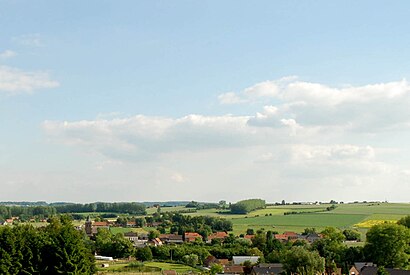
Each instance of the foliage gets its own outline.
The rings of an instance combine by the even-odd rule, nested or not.
[[[408,215],[400,219],[397,223],[397,224],[402,225],[408,228],[410,228],[410,215]]]
[[[129,256],[133,254],[134,249],[132,244],[129,240],[124,238],[123,234],[119,233],[114,235],[108,230],[104,228],[98,230],[96,237],[95,246],[97,251],[100,255],[109,256],[116,258],[124,258]]]
[[[382,224],[374,226],[367,232],[366,236],[365,255],[379,266],[382,266],[396,268],[400,268],[405,267],[408,263],[409,255],[405,252],[409,251],[410,235],[409,229],[401,225],[393,224]]]
[[[345,235],[346,240],[351,241],[353,240],[360,241],[360,232],[359,232],[356,230],[349,229],[345,229],[343,232],[344,237]]]
[[[141,203],[129,202],[116,202],[112,203],[104,202],[96,202],[98,203],[80,204],[74,204],[56,205],[55,208],[58,213],[69,213],[100,212],[104,212],[123,213],[139,215],[146,215],[146,209],[145,205]]]
[[[135,255],[136,259],[140,260],[141,261],[151,261],[153,259],[153,255],[150,248],[147,246],[145,247],[136,249]]]
[[[302,275],[312,275],[324,272],[325,266],[325,260],[315,251],[311,252],[301,247],[296,246],[285,252],[283,257],[282,264],[283,262],[283,267],[287,274],[294,274],[296,273]]]
[[[231,213],[234,214],[246,214],[254,210],[261,209],[266,207],[266,203],[265,200],[259,199],[249,199],[247,200],[243,200],[231,205]]]
[[[185,255],[183,258],[184,263],[185,263],[190,266],[195,267],[198,263],[198,259],[199,261],[198,255],[194,254],[188,254],[190,255]]]
[[[210,269],[210,273],[213,275],[218,273],[220,273],[218,274],[223,273],[223,266],[219,264],[212,264],[211,268]]]
[[[326,270],[328,274],[329,274],[335,271],[336,267],[335,263],[340,265],[342,261],[341,257],[345,248],[344,242],[345,238],[341,231],[332,227],[328,227],[320,233],[325,237],[316,241],[312,244],[312,248],[318,251],[319,255],[326,259]]]
[[[80,232],[76,231],[67,217],[63,217],[60,219],[52,219],[50,224],[45,228],[34,228],[30,226],[26,226],[4,227],[0,228],[0,274],[93,274],[95,270],[94,258],[90,251],[87,247],[84,239]]]

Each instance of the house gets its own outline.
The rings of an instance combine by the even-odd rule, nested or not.
[[[153,238],[155,239],[152,239],[149,241],[148,242],[149,245],[155,246],[159,246],[163,245],[162,241],[158,238]]]
[[[204,238],[201,235],[195,232],[187,232],[184,234],[184,238],[185,242],[193,242],[197,239],[198,239],[202,240]]]
[[[229,236],[226,232],[215,232],[217,233],[213,233],[209,235],[207,239],[207,243],[211,243],[213,239],[221,240],[222,241]]]
[[[163,243],[170,244],[182,244],[183,242],[183,237],[182,235],[172,234],[161,234],[159,237]]]
[[[260,257],[258,256],[233,256],[233,265],[240,265],[244,263],[245,261],[249,261],[253,264],[256,264],[259,260]]]
[[[177,275],[177,272],[174,270],[163,270],[162,273],[164,275]]]
[[[322,235],[317,233],[309,233],[311,234],[303,235],[302,234],[302,239],[304,239],[308,241],[310,243],[312,243],[322,238]]]
[[[232,265],[230,266],[225,266],[224,269],[224,274],[244,274],[244,267],[240,265]]]
[[[283,265],[281,264],[259,264],[258,266],[254,266],[252,269],[251,274],[254,275],[275,275],[284,272]]]
[[[141,233],[138,233],[139,240],[147,240],[148,242],[148,233],[143,232],[139,232]]]
[[[288,240],[295,240],[299,238],[299,234],[298,234],[295,232],[290,231],[286,231],[282,234],[288,237]]]
[[[126,226],[127,227],[136,227],[136,222],[134,221],[127,221]]]
[[[274,234],[274,238],[277,240],[284,241],[288,241],[288,236],[287,236],[283,234]]]
[[[105,221],[101,222],[93,222],[89,219],[91,218],[89,216],[86,221],[84,226],[86,234],[90,237],[96,236],[95,235],[98,233],[98,229],[105,228],[105,229],[109,229],[109,223]]]
[[[217,263],[223,266],[227,266],[229,263],[229,259],[217,259]]]
[[[360,273],[364,267],[369,267],[369,266],[373,267],[377,266],[372,262],[355,262],[353,267],[358,271],[358,274],[360,274]]]
[[[128,232],[124,233],[124,238],[125,238],[131,241],[132,242],[134,242],[138,240],[138,234],[135,232]]]
[[[211,255],[204,260],[204,266],[210,267],[214,264],[219,264],[223,266],[225,266],[229,264],[229,260],[227,259],[218,259],[215,257]]]
[[[352,275],[359,275],[360,273],[355,266],[352,266],[349,270],[349,274]]]
[[[378,267],[376,266],[364,266],[360,272],[360,275],[377,275],[378,271]],[[393,275],[410,275],[410,270],[406,270],[389,268],[385,268],[385,270],[388,274]]]
[[[246,235],[245,234],[244,239],[252,240],[255,236],[256,235]]]

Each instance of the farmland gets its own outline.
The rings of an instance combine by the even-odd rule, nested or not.
[[[330,204],[312,205],[288,205],[268,206],[267,208],[254,211],[247,214],[239,214],[235,215],[215,209],[211,209],[199,210],[194,213],[188,213],[185,215],[198,216],[212,216],[225,218],[233,222],[233,234],[240,234],[245,232],[247,228],[272,230],[280,232],[287,231],[292,231],[301,232],[308,227],[314,227],[319,230],[321,230],[328,226],[342,229],[355,227],[367,229],[366,224],[370,224],[379,223],[385,221],[395,221],[405,216],[410,214],[410,204],[400,203],[352,203],[350,204],[341,204],[331,211],[326,211],[327,207],[331,206]],[[288,215],[283,214],[287,212],[298,212],[298,214]],[[179,210],[183,210],[179,206]],[[372,221],[367,223],[365,221]]]

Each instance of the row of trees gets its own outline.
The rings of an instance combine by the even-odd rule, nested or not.
[[[22,221],[27,220],[32,217],[41,217],[39,218],[49,217],[56,214],[58,212],[57,211],[54,207],[50,206],[8,206],[0,205],[0,219],[5,219],[13,217],[19,217]]]
[[[252,211],[257,209],[261,209],[266,207],[266,203],[265,200],[259,199],[249,199],[247,200],[243,200],[231,205],[231,213],[234,214],[246,214]]]
[[[141,203],[131,202],[121,202],[117,203],[117,202],[112,203],[104,202],[96,202],[98,203],[80,204],[72,204],[56,205],[55,207],[58,213],[73,213],[96,212],[103,212],[124,213],[136,215],[146,215],[146,209],[145,205]]]
[[[79,204],[60,204],[44,206],[10,206],[0,205],[0,220],[2,220],[16,216],[23,220],[27,220],[30,218],[45,218],[50,217],[59,213],[75,213],[98,212],[125,213],[135,215],[146,215],[146,208],[144,204],[132,202],[116,203],[111,203],[97,202],[99,203]],[[80,218],[83,216],[77,214],[76,218]]]
[[[87,240],[82,233],[74,229],[70,220],[66,216],[59,219],[52,219],[49,225],[43,228],[34,228],[28,225],[11,227],[7,226],[0,228],[0,274],[93,274],[95,270],[94,258]]]

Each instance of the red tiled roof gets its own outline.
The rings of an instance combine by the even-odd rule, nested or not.
[[[195,232],[186,232],[185,235],[185,237],[190,237],[188,238],[196,237],[194,238],[198,237],[202,238],[203,237],[199,234]]]
[[[217,232],[212,234],[211,233],[208,237],[208,240],[217,239],[223,239],[229,236],[228,235],[226,232]]]
[[[109,225],[108,222],[94,222],[93,226],[108,226]]]
[[[289,236],[288,236],[284,234],[276,234],[274,235],[275,239],[280,240],[288,240]]]
[[[184,236],[186,241],[193,241],[198,238],[202,239],[203,237],[199,234],[195,232],[186,232]]]
[[[289,231],[287,231],[282,234],[289,237],[296,237],[299,235],[297,233]]]
[[[254,238],[255,235],[245,235],[244,238],[246,239],[250,239]]]

